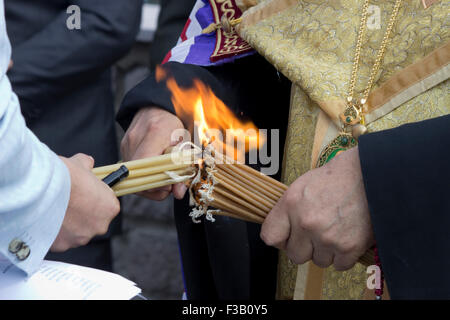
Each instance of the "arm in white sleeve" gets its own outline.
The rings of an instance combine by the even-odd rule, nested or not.
[[[0,118],[0,253],[9,259],[20,268],[30,275],[35,271],[53,243],[58,233],[62,223],[70,196],[70,174],[62,161],[33,135],[33,134],[25,125],[16,96],[12,94],[10,98],[10,103],[5,112]],[[15,253],[10,252],[9,247],[14,239],[22,241],[30,248],[30,254],[26,259],[20,260]]]
[[[6,76],[6,72],[10,57],[10,45],[6,33],[4,19],[3,1],[0,0],[0,254],[5,257],[28,274],[35,272],[54,241],[62,224],[70,196],[70,175],[66,166],[48,147],[41,143],[27,127],[20,111],[18,99],[12,91],[10,83]],[[24,245],[17,247],[21,251],[13,253],[11,249],[11,243],[15,239]]]

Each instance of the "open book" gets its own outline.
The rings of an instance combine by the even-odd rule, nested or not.
[[[95,269],[60,262],[48,261],[43,261],[39,270],[30,277],[26,277],[25,273],[16,267],[3,257],[0,256],[0,300],[128,300],[138,295],[141,291],[134,282],[128,280],[116,274]]]

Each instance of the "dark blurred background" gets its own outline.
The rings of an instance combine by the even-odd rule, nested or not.
[[[173,200],[170,198],[162,202],[157,202],[134,196],[125,196],[122,203],[123,219],[123,234],[113,237],[113,246],[114,272],[119,274],[135,282],[143,290],[143,294],[151,299],[181,299],[184,290],[183,285],[176,231],[173,218]],[[195,0],[145,0],[142,15],[141,28],[135,44],[130,52],[115,65],[113,76],[117,109],[125,93],[146,77],[150,70],[160,63],[166,54],[176,43]],[[123,131],[118,125],[117,129],[119,142],[123,135]],[[161,3],[164,7],[161,15]]]

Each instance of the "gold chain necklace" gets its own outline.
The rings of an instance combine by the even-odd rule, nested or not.
[[[367,101],[369,94],[384,57],[391,33],[399,12],[402,0],[396,0],[386,31],[377,54],[375,62],[370,73],[368,84],[362,94],[362,99],[355,99],[354,93],[361,53],[362,43],[367,25],[368,9],[370,0],[365,0],[358,33],[354,58],[347,96],[347,103],[345,111],[340,116],[340,120],[342,124],[342,129],[338,136],[332,142],[327,145],[319,157],[318,166],[322,166],[338,154],[357,145],[357,140],[359,136],[366,133],[367,129],[365,123],[363,106]]]

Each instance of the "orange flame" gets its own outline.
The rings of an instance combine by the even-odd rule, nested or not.
[[[259,130],[252,122],[239,120],[233,113],[213,92],[210,88],[197,79],[194,79],[192,88],[180,88],[173,77],[168,77],[165,71],[159,66],[156,73],[157,80],[160,81],[165,78],[167,87],[172,93],[172,101],[177,115],[185,124],[189,124],[189,130],[193,133],[197,132],[201,143],[211,143],[216,151],[220,153],[225,154],[230,158],[240,162],[244,159],[245,153],[251,150],[256,150],[265,143],[265,139],[264,135],[259,136]]]

